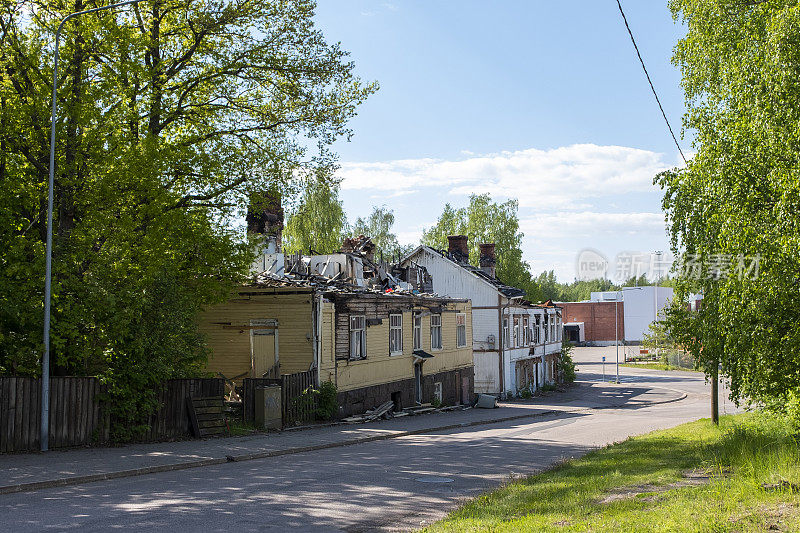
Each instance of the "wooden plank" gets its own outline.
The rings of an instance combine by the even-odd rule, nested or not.
[[[78,409],[79,409],[76,427],[75,442],[81,444],[85,444],[86,425],[85,420],[87,408],[86,393],[86,378],[78,378],[77,383],[77,387]]]
[[[24,392],[25,378],[17,378],[15,381],[15,398],[14,409],[15,413],[14,417],[14,448],[21,451],[26,449],[26,444],[22,430],[24,423]]]
[[[7,403],[5,411],[6,419],[6,426],[5,430],[6,434],[6,451],[15,451],[15,435],[14,431],[16,412],[15,408],[16,390],[16,378],[8,378],[7,395]]]
[[[88,445],[92,440],[92,435],[94,431],[94,427],[96,422],[96,418],[94,406],[94,398],[96,383],[96,379],[87,380],[86,387],[86,435],[85,440]]]
[[[27,407],[28,413],[28,427],[29,449],[39,449],[38,440],[40,414],[39,409],[39,401],[40,389],[39,384],[40,380],[32,378],[28,380],[29,385],[29,398]]]
[[[10,379],[5,377],[0,377],[0,454],[10,450],[7,449],[8,435],[7,437],[8,423],[8,394],[7,390]]]
[[[198,426],[201,430],[206,428],[219,427],[224,427],[225,425],[224,421],[220,419],[211,419],[207,420],[198,420]]]
[[[60,378],[63,384],[63,393],[59,402],[62,408],[62,418],[60,426],[60,446],[70,446],[70,434],[74,425],[74,379],[70,378]]]
[[[18,402],[18,412],[21,416],[19,418],[19,426],[17,439],[19,443],[18,448],[25,450],[31,449],[29,447],[28,418],[31,414],[26,409],[28,401],[28,391],[30,378],[22,378],[19,383],[17,404]]]

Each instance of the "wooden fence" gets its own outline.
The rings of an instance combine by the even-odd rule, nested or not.
[[[81,445],[108,440],[109,428],[108,418],[101,408],[98,396],[105,391],[105,387],[92,377],[59,377],[50,379],[49,435],[48,440],[51,448]],[[39,444],[41,413],[41,379],[22,377],[0,377],[0,452],[39,450]]]
[[[292,374],[282,375],[282,418],[284,427],[314,421],[316,417],[317,401],[317,395],[308,393],[308,389],[314,389],[318,387],[316,370],[309,371]]]
[[[282,423],[284,427],[296,425],[302,423],[314,421],[316,417],[317,401],[317,394],[303,394],[310,389],[316,389],[318,386],[316,369],[293,374],[283,374],[280,379],[258,378],[247,378],[243,380],[243,418],[246,423],[253,423],[255,410],[255,388],[272,385],[281,385],[282,391]]]
[[[108,412],[103,409],[100,397],[107,389],[94,377],[52,377],[50,383],[49,447],[56,448],[106,442],[109,438],[110,420]],[[39,450],[41,380],[37,378],[13,377],[0,377],[0,452]],[[151,418],[151,429],[143,438],[147,440],[163,440],[192,434],[186,402],[187,397],[214,396],[222,397],[224,390],[224,380],[217,378],[207,379],[180,379],[167,381],[162,389],[157,392],[161,407]]]
[[[186,399],[198,397],[217,397],[222,398],[224,394],[224,378],[200,378],[196,379],[180,379],[168,380],[158,394],[160,409],[150,417],[150,430],[144,438],[145,440],[156,441],[192,435],[192,431]]]

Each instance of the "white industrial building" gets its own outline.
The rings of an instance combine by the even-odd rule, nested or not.
[[[650,323],[664,318],[663,310],[672,300],[674,293],[673,289],[668,287],[644,286],[640,287],[624,287],[621,291],[591,292],[590,302],[617,302],[623,306],[624,326],[622,327],[624,335],[620,340],[629,343],[639,343],[649,331]]]

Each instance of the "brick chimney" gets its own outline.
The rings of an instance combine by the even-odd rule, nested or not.
[[[261,235],[268,249],[274,244],[274,250],[268,250],[267,253],[280,253],[282,244],[282,231],[284,224],[284,213],[281,203],[280,193],[276,191],[269,191],[264,193],[251,196],[246,217],[248,235]]]
[[[483,243],[479,245],[480,251],[480,256],[479,265],[481,269],[493,278],[496,277],[496,264],[495,243]]]
[[[468,237],[464,235],[452,235],[448,237],[448,252],[456,262],[463,263],[469,263],[469,256]]]

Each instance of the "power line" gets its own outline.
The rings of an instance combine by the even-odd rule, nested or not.
[[[669,131],[680,154],[685,163],[688,164],[686,159],[668,119],[647,69],[644,62],[622,7],[620,0],[617,0],[618,7],[629,35],[649,84]]]

